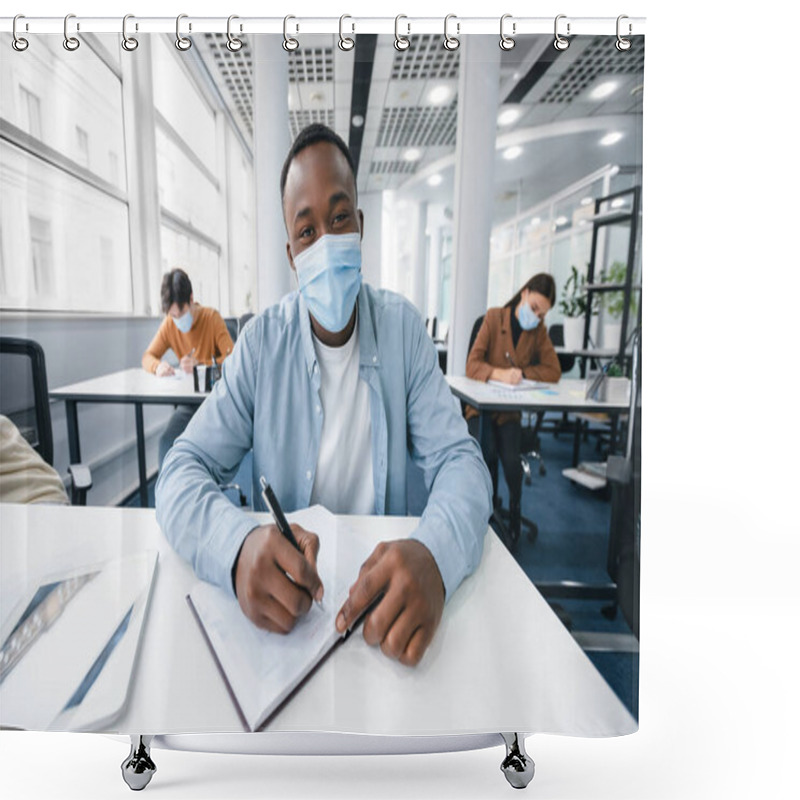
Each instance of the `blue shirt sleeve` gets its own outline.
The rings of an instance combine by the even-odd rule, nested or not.
[[[476,569],[481,559],[483,543],[492,509],[492,483],[477,441],[470,435],[457,403],[449,388],[439,367],[437,351],[417,314],[405,342],[408,349],[406,356],[407,416],[409,448],[412,458],[423,471],[429,498],[418,527],[412,537],[426,545],[436,561],[444,583],[446,600],[450,598],[463,579]]]
[[[254,388],[257,380],[256,361],[258,342],[254,325],[249,327],[249,334],[240,338],[231,355],[224,361],[221,378],[190,421],[184,432],[176,441],[164,460],[155,488],[157,522],[175,550],[192,565],[198,577],[221,587],[233,595],[232,569],[243,540],[257,525],[253,518],[234,505],[218,488],[232,478],[244,456],[252,446]]]

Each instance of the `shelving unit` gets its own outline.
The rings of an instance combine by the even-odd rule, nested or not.
[[[591,258],[588,266],[586,283],[583,288],[588,296],[587,306],[585,316],[581,362],[581,376],[585,378],[587,361],[597,358],[608,358],[608,348],[598,348],[596,343],[590,341],[590,328],[595,297],[610,292],[623,292],[623,305],[619,346],[613,356],[623,368],[627,363],[625,352],[629,332],[631,296],[634,291],[641,291],[641,284],[633,284],[640,207],[641,187],[636,186],[596,199],[592,224]],[[614,225],[628,226],[628,242],[625,279],[623,283],[596,282],[598,265],[604,255],[598,252],[600,248],[600,231]],[[618,199],[631,197],[630,210],[620,211],[603,207]],[[641,312],[641,301],[637,304]]]

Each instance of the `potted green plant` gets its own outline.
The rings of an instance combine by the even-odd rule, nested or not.
[[[624,308],[624,290],[615,290],[604,293],[602,297],[603,317],[603,332],[602,345],[603,349],[619,350],[622,324],[621,320]],[[625,264],[619,261],[614,261],[608,270],[602,277],[603,282],[622,285],[625,281],[627,269]],[[637,309],[635,294],[631,292],[629,307],[631,317],[635,316]]]
[[[583,345],[583,336],[588,299],[584,286],[586,279],[585,274],[579,272],[573,264],[563,287],[559,304],[559,309],[563,316],[564,348],[569,351],[581,349]]]
[[[629,402],[630,396],[630,380],[625,376],[621,367],[615,359],[605,370],[605,378],[600,391],[600,397],[603,401],[618,403],[625,403]]]

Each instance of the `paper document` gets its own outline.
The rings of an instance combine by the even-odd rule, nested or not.
[[[518,384],[512,384],[500,381],[492,380],[487,381],[488,385],[509,391],[535,390],[552,389],[555,385],[551,383],[535,381],[523,378]]]
[[[251,730],[259,729],[341,637],[335,628],[335,618],[371,549],[339,520],[321,505],[287,515],[289,522],[296,522],[320,537],[317,568],[325,590],[322,609],[315,603],[289,634],[284,635],[260,629],[246,617],[237,600],[219,588],[206,582],[198,582],[187,597],[203,630],[246,725]]]

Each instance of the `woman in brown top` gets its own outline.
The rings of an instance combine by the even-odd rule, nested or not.
[[[468,357],[466,371],[468,377],[483,381],[493,380],[516,385],[524,378],[538,381],[557,382],[561,375],[560,364],[544,323],[545,316],[555,303],[556,289],[552,275],[540,273],[531,278],[502,308],[490,308],[484,318]],[[509,490],[510,526],[513,541],[518,540],[520,534],[522,474],[520,453],[521,423],[520,412],[491,414],[491,424],[485,427],[484,440],[481,444],[485,460],[492,476],[495,500],[497,506],[498,460],[499,456]],[[467,406],[465,414],[471,434],[478,439],[479,415],[475,408]]]

